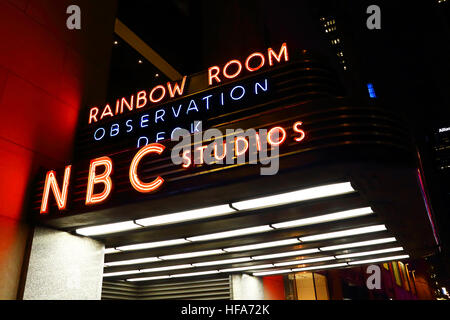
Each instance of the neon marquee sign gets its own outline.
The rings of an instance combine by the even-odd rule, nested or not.
[[[108,199],[113,188],[112,174],[114,170],[113,160],[110,157],[104,156],[91,160],[90,162],[85,201],[85,206],[91,206],[102,203]],[[158,176],[149,182],[142,181],[138,173],[138,166],[145,157],[153,155],[161,155],[167,147],[158,143],[153,143],[139,149],[130,162],[128,173],[128,179],[130,184],[135,191],[146,194],[157,191],[165,182],[164,177]],[[65,170],[61,189],[58,183],[55,171],[49,171],[46,176],[40,210],[41,215],[48,213],[50,191],[52,191],[58,207],[60,211],[66,209],[71,177],[71,171],[72,165],[67,165]],[[288,134],[285,128],[278,126],[273,127],[268,130],[267,141],[271,147],[279,147],[289,139],[292,142],[301,143],[307,134],[301,128],[303,122],[297,121],[292,125],[292,137],[288,138]],[[234,152],[237,157],[249,151],[249,140],[241,137],[241,139],[236,139],[234,147],[231,152]],[[181,167],[188,168],[192,166],[193,162],[189,153],[182,156],[184,161]],[[214,148],[215,156],[217,160],[222,160],[226,151],[226,147],[221,156],[217,156],[217,149]],[[206,147],[202,146],[199,151],[204,154]],[[260,151],[259,139],[258,144],[257,150]],[[238,145],[244,142],[244,148]],[[200,165],[205,165],[203,161]],[[96,191],[94,190],[97,185]]]
[[[107,104],[101,108],[96,106],[90,108],[86,128],[93,136],[94,142],[121,135],[141,133],[136,131],[148,128],[155,130],[156,135],[150,142],[146,135],[141,147],[127,165],[128,173],[114,171],[115,166],[111,157],[104,155],[90,161],[86,184],[83,186],[85,194],[84,205],[88,207],[102,204],[111,197],[115,176],[128,176],[129,189],[145,195],[157,191],[166,183],[163,176],[142,179],[137,169],[144,158],[162,155],[167,148],[158,141],[170,139],[177,130],[203,113],[212,112],[223,112],[227,106],[239,103],[253,105],[255,101],[248,101],[253,97],[262,97],[271,90],[271,80],[267,77],[245,79],[242,83],[231,83],[227,86],[183,98],[187,91],[187,79],[185,75],[181,80],[158,85],[149,90],[143,90],[116,100],[115,104]],[[265,67],[269,68],[289,60],[287,44],[283,43],[278,51],[268,48],[266,54],[255,52],[242,61],[234,59],[221,66],[212,66],[207,70],[208,88],[236,78],[243,74],[255,72]],[[64,177],[58,182],[54,169],[46,173],[40,205],[40,214],[48,214],[51,193],[59,211],[66,210],[70,184],[76,184],[72,164],[64,168]],[[299,128],[302,122],[296,122],[292,128],[292,137],[281,127],[270,128],[269,132],[276,132],[281,135],[281,139],[274,141],[269,133],[267,141],[272,147],[278,147],[289,139],[293,142],[300,143],[304,137],[304,131]],[[249,151],[249,141],[238,137],[236,146],[228,148],[239,156]],[[189,169],[188,162],[194,163],[193,154],[183,154],[184,161],[179,168]],[[190,134],[200,131],[195,126],[190,126]],[[142,140],[142,135],[138,141],[138,148]],[[123,170],[121,165],[115,170]],[[165,126],[162,130],[157,126]],[[234,111],[228,108],[227,112]]]

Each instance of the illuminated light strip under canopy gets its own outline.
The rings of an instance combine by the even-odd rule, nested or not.
[[[330,256],[328,257],[324,257],[308,259],[297,260],[284,262],[274,264],[275,267],[280,267],[294,265],[298,265],[311,263],[320,262],[326,261],[335,260],[335,257]]]
[[[344,211],[323,215],[290,221],[280,223],[272,224],[272,227],[278,229],[296,227],[305,226],[309,225],[329,222],[346,219],[368,215],[373,214],[373,210],[369,207],[363,207],[365,208],[360,208]]]
[[[103,277],[109,277],[125,275],[135,274],[140,273],[140,270],[133,270],[129,271],[124,271],[108,273],[103,274]]]
[[[220,269],[219,272],[233,272],[240,271],[253,270],[271,268],[275,266],[272,264],[265,264],[263,265],[250,266],[244,267],[240,267],[224,269]]]
[[[357,257],[372,255],[381,254],[386,253],[399,251],[403,251],[403,247],[397,247],[393,248],[390,248],[378,250],[370,251],[355,253],[338,255],[334,256],[338,259],[341,259]]]
[[[364,260],[348,262],[349,265],[354,265],[363,264],[380,262],[387,261],[400,260],[404,259],[409,258],[409,255],[405,254],[407,255],[401,255],[384,257],[380,258]]]
[[[156,280],[167,279],[171,277],[168,275],[164,275],[166,276],[157,276],[141,278],[132,278],[126,280],[128,281],[133,281],[131,282],[139,281],[143,281]]]
[[[320,252],[318,249],[314,248],[310,249],[307,249],[292,251],[285,252],[265,255],[255,256],[252,257],[253,260],[264,260],[277,258],[284,257],[288,257],[298,255],[303,255]]]
[[[117,248],[108,248],[106,249],[105,249],[104,253],[107,254],[111,254],[120,252],[122,251],[115,249]]]
[[[178,265],[163,267],[152,268],[144,269],[140,269],[141,274],[142,273],[149,272],[156,272],[173,270],[184,269],[192,268],[194,266],[190,264],[184,264],[182,265]]]
[[[340,237],[356,235],[386,230],[385,224],[359,228],[329,233],[310,236],[299,238],[303,241],[311,241],[336,238]],[[268,226],[253,227],[212,234],[189,238],[191,242],[195,240],[197,241],[217,239],[255,233],[262,231],[268,231],[273,229]],[[212,254],[219,254],[224,253],[222,249],[194,252],[148,258],[153,260],[148,262],[163,260],[177,259],[200,256],[204,256]],[[307,249],[257,256],[252,256],[251,259],[256,260],[261,260],[298,255],[321,252],[316,248],[311,249]],[[137,259],[133,260],[128,260],[118,261],[110,263],[106,263],[105,266],[111,266],[125,264],[141,263],[142,261],[134,262],[141,259]],[[135,247],[138,246],[152,247],[153,243],[130,245]],[[158,242],[155,244],[167,243],[172,240]],[[125,251],[127,246],[123,247],[117,248]],[[373,241],[381,241],[379,240],[370,240]],[[183,240],[185,239],[180,239],[175,241]]]
[[[171,224],[208,218],[233,213],[237,210],[256,209],[280,205],[325,197],[334,196],[349,193],[355,191],[349,182],[344,182],[305,189],[264,197],[232,203],[231,205],[227,204],[191,210],[141,219],[134,221],[129,221],[76,229],[76,233],[85,236],[93,236],[137,229],[144,227]]]
[[[322,269],[335,268],[340,267],[347,266],[347,263],[338,263],[334,264],[317,266],[306,267],[296,268],[292,269],[293,272],[302,271],[315,270]]]
[[[200,241],[205,241],[226,238],[240,236],[252,234],[260,232],[264,232],[274,230],[268,225],[264,225],[262,226],[252,227],[222,232],[192,237],[186,238],[189,241],[195,242]]]
[[[126,265],[142,263],[147,263],[152,262],[161,261],[161,260],[155,257],[147,257],[149,258],[144,258],[128,260],[124,260],[111,262],[105,263],[105,266],[110,267],[115,266]]]
[[[125,221],[127,222],[122,222],[103,225],[88,227],[84,228],[76,229],[76,233],[85,236],[92,236],[113,233],[127,231],[142,228],[142,226],[136,224],[132,221]]]
[[[365,215],[374,213],[370,207],[365,207],[324,215],[297,220],[278,223],[270,225],[252,227],[204,235],[191,237],[184,239],[179,239],[156,242],[152,242],[132,245],[122,246],[114,249],[122,251],[143,249],[181,244],[189,242],[213,240],[218,239],[244,235],[260,232],[270,231],[274,229],[292,227],[296,227],[308,225],[316,223],[321,223]],[[261,248],[266,248],[291,244],[301,242],[302,238],[299,239],[291,239],[275,241],[251,245],[242,246],[227,248],[222,249],[227,252],[232,252],[250,250]]]
[[[127,245],[115,248],[122,251],[137,250],[161,247],[170,246],[188,243],[190,242],[185,239],[174,239],[172,240],[168,240],[152,242],[135,244],[131,245]]]
[[[192,265],[195,267],[199,267],[215,265],[224,264],[240,263],[244,262],[248,262],[252,260],[250,257],[244,257],[242,258],[238,258],[221,260],[209,261],[205,262],[193,263]]]
[[[276,270],[263,272],[259,272],[253,273],[253,276],[260,276],[273,275],[277,274],[290,273],[292,272],[291,269],[285,269],[281,270]]]
[[[319,248],[320,251],[330,251],[343,249],[360,247],[380,244],[393,242],[397,241],[395,237],[387,237],[389,238],[385,238],[372,240],[357,242],[349,243],[338,245],[328,246]]]
[[[304,189],[270,196],[268,196],[232,203],[233,207],[239,210],[258,209],[275,206],[298,202],[320,198],[339,195],[348,193],[355,192],[349,181],[344,183],[339,183]]]
[[[159,259],[164,260],[172,260],[189,258],[205,256],[212,255],[223,254],[226,252],[221,249],[215,249],[217,250],[213,250],[201,251],[184,253],[169,255],[162,256],[158,257]]]
[[[351,265],[398,260],[409,258],[409,255],[398,255],[396,256],[392,256],[375,259],[355,261],[347,263],[339,263],[297,268],[278,270],[272,270],[252,273],[255,276],[262,276],[298,272],[312,270],[318,270],[325,269],[342,267]],[[175,275],[167,275],[142,278],[132,278],[126,280],[128,281],[139,281],[152,280],[190,276],[195,276],[211,274],[215,274],[221,272],[230,272],[250,270],[263,269],[276,268],[276,264],[264,264],[266,265],[261,265],[241,267],[232,268],[199,272],[186,273]],[[118,275],[123,275],[134,274],[144,272],[144,270],[128,271],[105,274],[104,277]]]
[[[373,226],[365,227],[345,230],[341,231],[326,233],[317,235],[301,237],[299,239],[303,242],[317,241],[321,240],[338,238],[343,237],[357,235],[364,234],[381,231],[385,231],[386,229],[385,225],[375,225]]]
[[[222,249],[226,252],[235,252],[253,250],[268,248],[279,246],[291,245],[292,244],[301,243],[299,242],[301,241],[296,238],[292,239],[290,239],[275,241],[256,244],[246,245],[234,247],[226,248]]]
[[[236,210],[232,208],[227,204],[225,205],[221,205],[198,209],[192,210],[169,214],[152,217],[136,220],[136,223],[145,227],[163,225],[176,223],[194,220],[203,219],[211,217],[219,216],[231,213],[236,212]]]
[[[175,277],[173,278],[182,277],[197,276],[202,275],[206,275],[218,273],[220,272],[217,270],[212,270],[210,271],[197,272],[191,273],[187,273],[171,275],[170,277]]]

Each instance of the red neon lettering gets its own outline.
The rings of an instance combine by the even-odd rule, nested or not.
[[[165,97],[166,91],[165,87],[161,85],[158,85],[152,89],[150,93],[149,98],[151,102],[156,103],[160,101]],[[157,89],[158,90],[159,89],[161,90],[161,94],[159,98],[155,99],[153,96],[153,95]]]
[[[305,137],[306,136],[305,132],[301,129],[298,127],[302,125],[302,122],[300,120],[293,125],[293,131],[301,134],[300,135],[300,136],[293,139],[298,142],[302,141]]]
[[[181,96],[183,93],[185,85],[186,77],[187,76],[184,76],[181,85],[181,89],[178,84],[178,83],[175,82],[173,90],[169,81],[167,84],[167,85],[169,92],[171,98],[174,98],[177,91],[179,96]]]
[[[192,164],[192,162],[189,156],[187,155],[190,154],[190,150],[185,150],[183,153],[182,157],[185,161],[186,160],[182,165],[182,167],[187,168]]]
[[[224,66],[223,71],[223,75],[227,78],[231,79],[237,77],[240,73],[242,69],[242,65],[240,61],[236,60],[231,60]],[[229,75],[227,71],[228,67],[233,64],[235,64],[239,67],[238,68],[233,74]]]
[[[108,103],[105,107],[101,116],[100,119],[101,121],[105,116],[109,116],[113,117],[114,116],[110,107]]]
[[[273,65],[273,61],[272,58],[274,58],[278,61],[276,62],[281,62],[282,55],[284,55],[284,59],[287,63],[288,59],[287,43],[283,43],[280,50],[278,55],[276,55],[272,48],[269,48],[268,51],[269,65],[271,66]]]
[[[255,136],[256,143],[257,149],[257,151],[261,151],[261,146],[260,137],[258,133],[256,133]]]
[[[147,103],[146,91],[144,90],[137,93],[136,109],[138,109],[144,107]],[[142,99],[144,101],[141,103]]]
[[[164,179],[159,176],[150,183],[145,183],[140,180],[137,173],[138,166],[142,158],[148,154],[153,153],[161,154],[164,151],[165,147],[158,143],[152,143],[140,149],[133,159],[130,166],[129,172],[129,176],[130,182],[134,189],[142,193],[148,193],[154,191],[160,187],[163,183]]]
[[[118,98],[116,101],[115,115],[117,115],[119,112],[120,101]]]
[[[129,111],[133,111],[134,103],[134,95],[131,95],[130,103],[124,98],[121,99],[121,102],[120,113],[123,113],[124,105],[126,106]]]
[[[199,150],[199,164],[203,164],[204,162],[204,150],[208,147],[206,146],[201,146],[195,149],[198,150]]]
[[[284,142],[286,138],[286,131],[281,127],[274,127],[268,131],[267,139],[270,145],[275,146],[277,146]],[[277,136],[278,140],[279,141],[275,142],[272,140],[272,136],[275,132],[275,131],[281,132],[281,137],[280,139],[279,134]]]
[[[60,211],[66,208],[67,200],[68,189],[71,171],[71,165],[65,167],[65,169],[62,192],[59,188],[54,171],[47,172],[43,193],[43,197],[42,197],[40,213],[44,214],[48,213],[48,204],[50,189],[51,188],[57,204]]]
[[[99,108],[98,107],[94,107],[90,109],[89,124],[93,123],[92,122],[93,119],[95,123],[96,121],[97,123],[97,117],[99,110]]]
[[[238,156],[242,155],[243,154],[248,150],[249,144],[246,138],[244,137],[239,136],[235,138],[235,155]],[[245,142],[244,143],[244,148],[240,150],[239,147],[239,141]]]
[[[248,71],[253,72],[259,70],[264,65],[265,61],[264,55],[262,53],[256,52],[255,52],[248,57],[245,62],[245,66]],[[256,67],[252,68],[251,66],[250,68],[250,60],[255,57],[260,57],[261,60],[260,64]]]
[[[217,66],[213,66],[208,69],[208,81],[209,85],[211,85],[213,84],[212,80],[214,79],[219,83],[221,82],[220,78],[218,76],[220,72],[220,68]],[[213,74],[213,71],[215,71],[215,74]]]
[[[90,161],[90,165],[86,197],[86,205],[90,205],[95,204],[102,202],[107,199],[112,189],[112,181],[110,177],[112,172],[113,168],[112,160],[108,157],[104,156]],[[94,185],[101,183],[104,185],[104,189],[101,193],[93,194],[94,190]],[[105,166],[105,171],[101,174],[96,176],[96,168],[99,166]]]
[[[217,143],[214,143],[214,158],[218,161],[220,161],[224,159],[226,155],[227,150],[227,146],[226,142],[223,142],[223,151],[221,156],[218,156],[217,151]]]

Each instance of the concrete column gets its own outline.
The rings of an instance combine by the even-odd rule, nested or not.
[[[258,277],[254,277],[246,274],[242,274],[238,275],[232,275],[232,300],[264,300],[264,290],[262,278]]]
[[[101,243],[92,239],[75,236],[65,232],[39,227],[37,227],[34,233],[25,282],[23,300],[97,300],[101,299],[101,294],[104,258],[104,245]]]

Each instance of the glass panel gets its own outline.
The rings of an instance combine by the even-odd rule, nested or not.
[[[316,273],[314,273],[314,280],[317,299],[318,300],[329,300],[329,294],[328,289],[327,280],[326,276]]]
[[[314,290],[314,284],[313,280],[312,273],[306,272],[301,272],[303,273],[299,273],[295,274],[296,287],[297,291],[297,299],[300,300],[316,300],[316,298]]]

